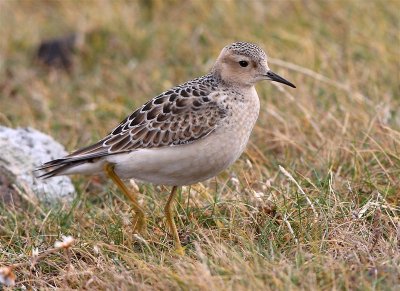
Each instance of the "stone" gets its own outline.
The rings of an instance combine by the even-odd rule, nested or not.
[[[56,158],[59,158],[67,154],[63,146],[57,142],[51,137],[32,128],[18,128],[14,129],[6,127],[0,126],[0,200],[8,202],[12,199],[16,199],[18,192],[26,194],[29,198],[37,198],[39,201],[52,204],[62,202],[71,202],[77,193],[69,177],[63,176],[46,179],[35,178],[34,169],[43,163]]]

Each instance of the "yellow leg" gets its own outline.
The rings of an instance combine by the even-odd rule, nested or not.
[[[177,192],[177,186],[173,186],[167,202],[164,208],[168,226],[170,229],[174,238],[175,243],[176,251],[179,255],[184,255],[184,249],[181,245],[180,239],[178,233],[174,220],[173,205],[173,201],[176,196]]]
[[[142,208],[139,204],[135,195],[136,194],[131,193],[127,187],[117,175],[114,170],[114,165],[112,164],[107,164],[104,166],[104,170],[106,173],[113,181],[124,194],[131,202],[133,206],[134,211],[136,215],[134,217],[134,230],[139,233],[143,231],[146,225],[145,214]]]

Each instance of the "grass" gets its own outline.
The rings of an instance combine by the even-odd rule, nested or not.
[[[399,226],[400,122],[399,1],[364,1],[170,1],[90,1],[78,3],[73,1],[4,1],[0,3],[0,97],[1,103],[0,124],[14,127],[31,126],[51,135],[71,150],[88,144],[100,138],[135,108],[151,97],[174,85],[206,73],[222,47],[236,40],[252,41],[264,47],[271,57],[269,67],[297,85],[296,91],[265,83],[258,85],[262,108],[247,151],[235,165],[214,179],[182,190],[178,199],[176,220],[187,248],[186,257],[178,257],[172,251],[172,238],[168,235],[162,211],[168,189],[145,184],[139,186],[140,197],[148,215],[146,244],[132,234],[129,204],[110,182],[96,177],[74,177],[78,195],[73,204],[50,207],[44,204],[23,199],[18,203],[0,204],[0,266],[22,263],[29,265],[15,269],[17,287],[39,289],[126,289],[309,290],[324,289],[387,290],[400,288],[400,233]],[[31,59],[41,39],[62,35],[77,30],[86,36],[85,43],[74,53],[74,66],[70,73],[38,67]],[[33,248],[46,253],[62,235],[72,235],[77,241],[67,252],[50,252],[31,270],[29,266]]]

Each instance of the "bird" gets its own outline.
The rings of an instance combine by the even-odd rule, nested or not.
[[[173,202],[177,194],[178,187],[195,184],[213,177],[227,168],[239,158],[245,149],[260,111],[260,101],[254,85],[263,80],[275,81],[296,88],[294,84],[270,70],[267,61],[267,54],[257,44],[240,41],[228,45],[223,48],[208,74],[176,86],[154,97],[135,110],[121,122],[107,135],[96,143],[77,150],[64,157],[47,162],[38,167],[36,171],[43,171],[39,176],[44,179],[60,175],[83,174],[87,175],[104,174],[110,178],[130,201],[134,212],[133,223],[134,231],[139,234],[145,229],[146,223],[145,211],[139,203],[136,194],[129,190],[123,180],[132,179],[154,184],[172,187],[164,209],[167,225],[173,237],[177,254],[184,254],[174,219]]]

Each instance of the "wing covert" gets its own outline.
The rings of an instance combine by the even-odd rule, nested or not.
[[[202,84],[194,80],[177,87],[176,87],[157,96],[146,103],[126,118],[107,136],[98,142],[90,146],[83,148],[72,153],[67,157],[95,156],[121,153],[146,148],[154,148],[187,144],[204,137],[211,133],[227,115],[226,109],[221,106],[215,99],[219,93],[215,90],[217,88],[208,83]]]

